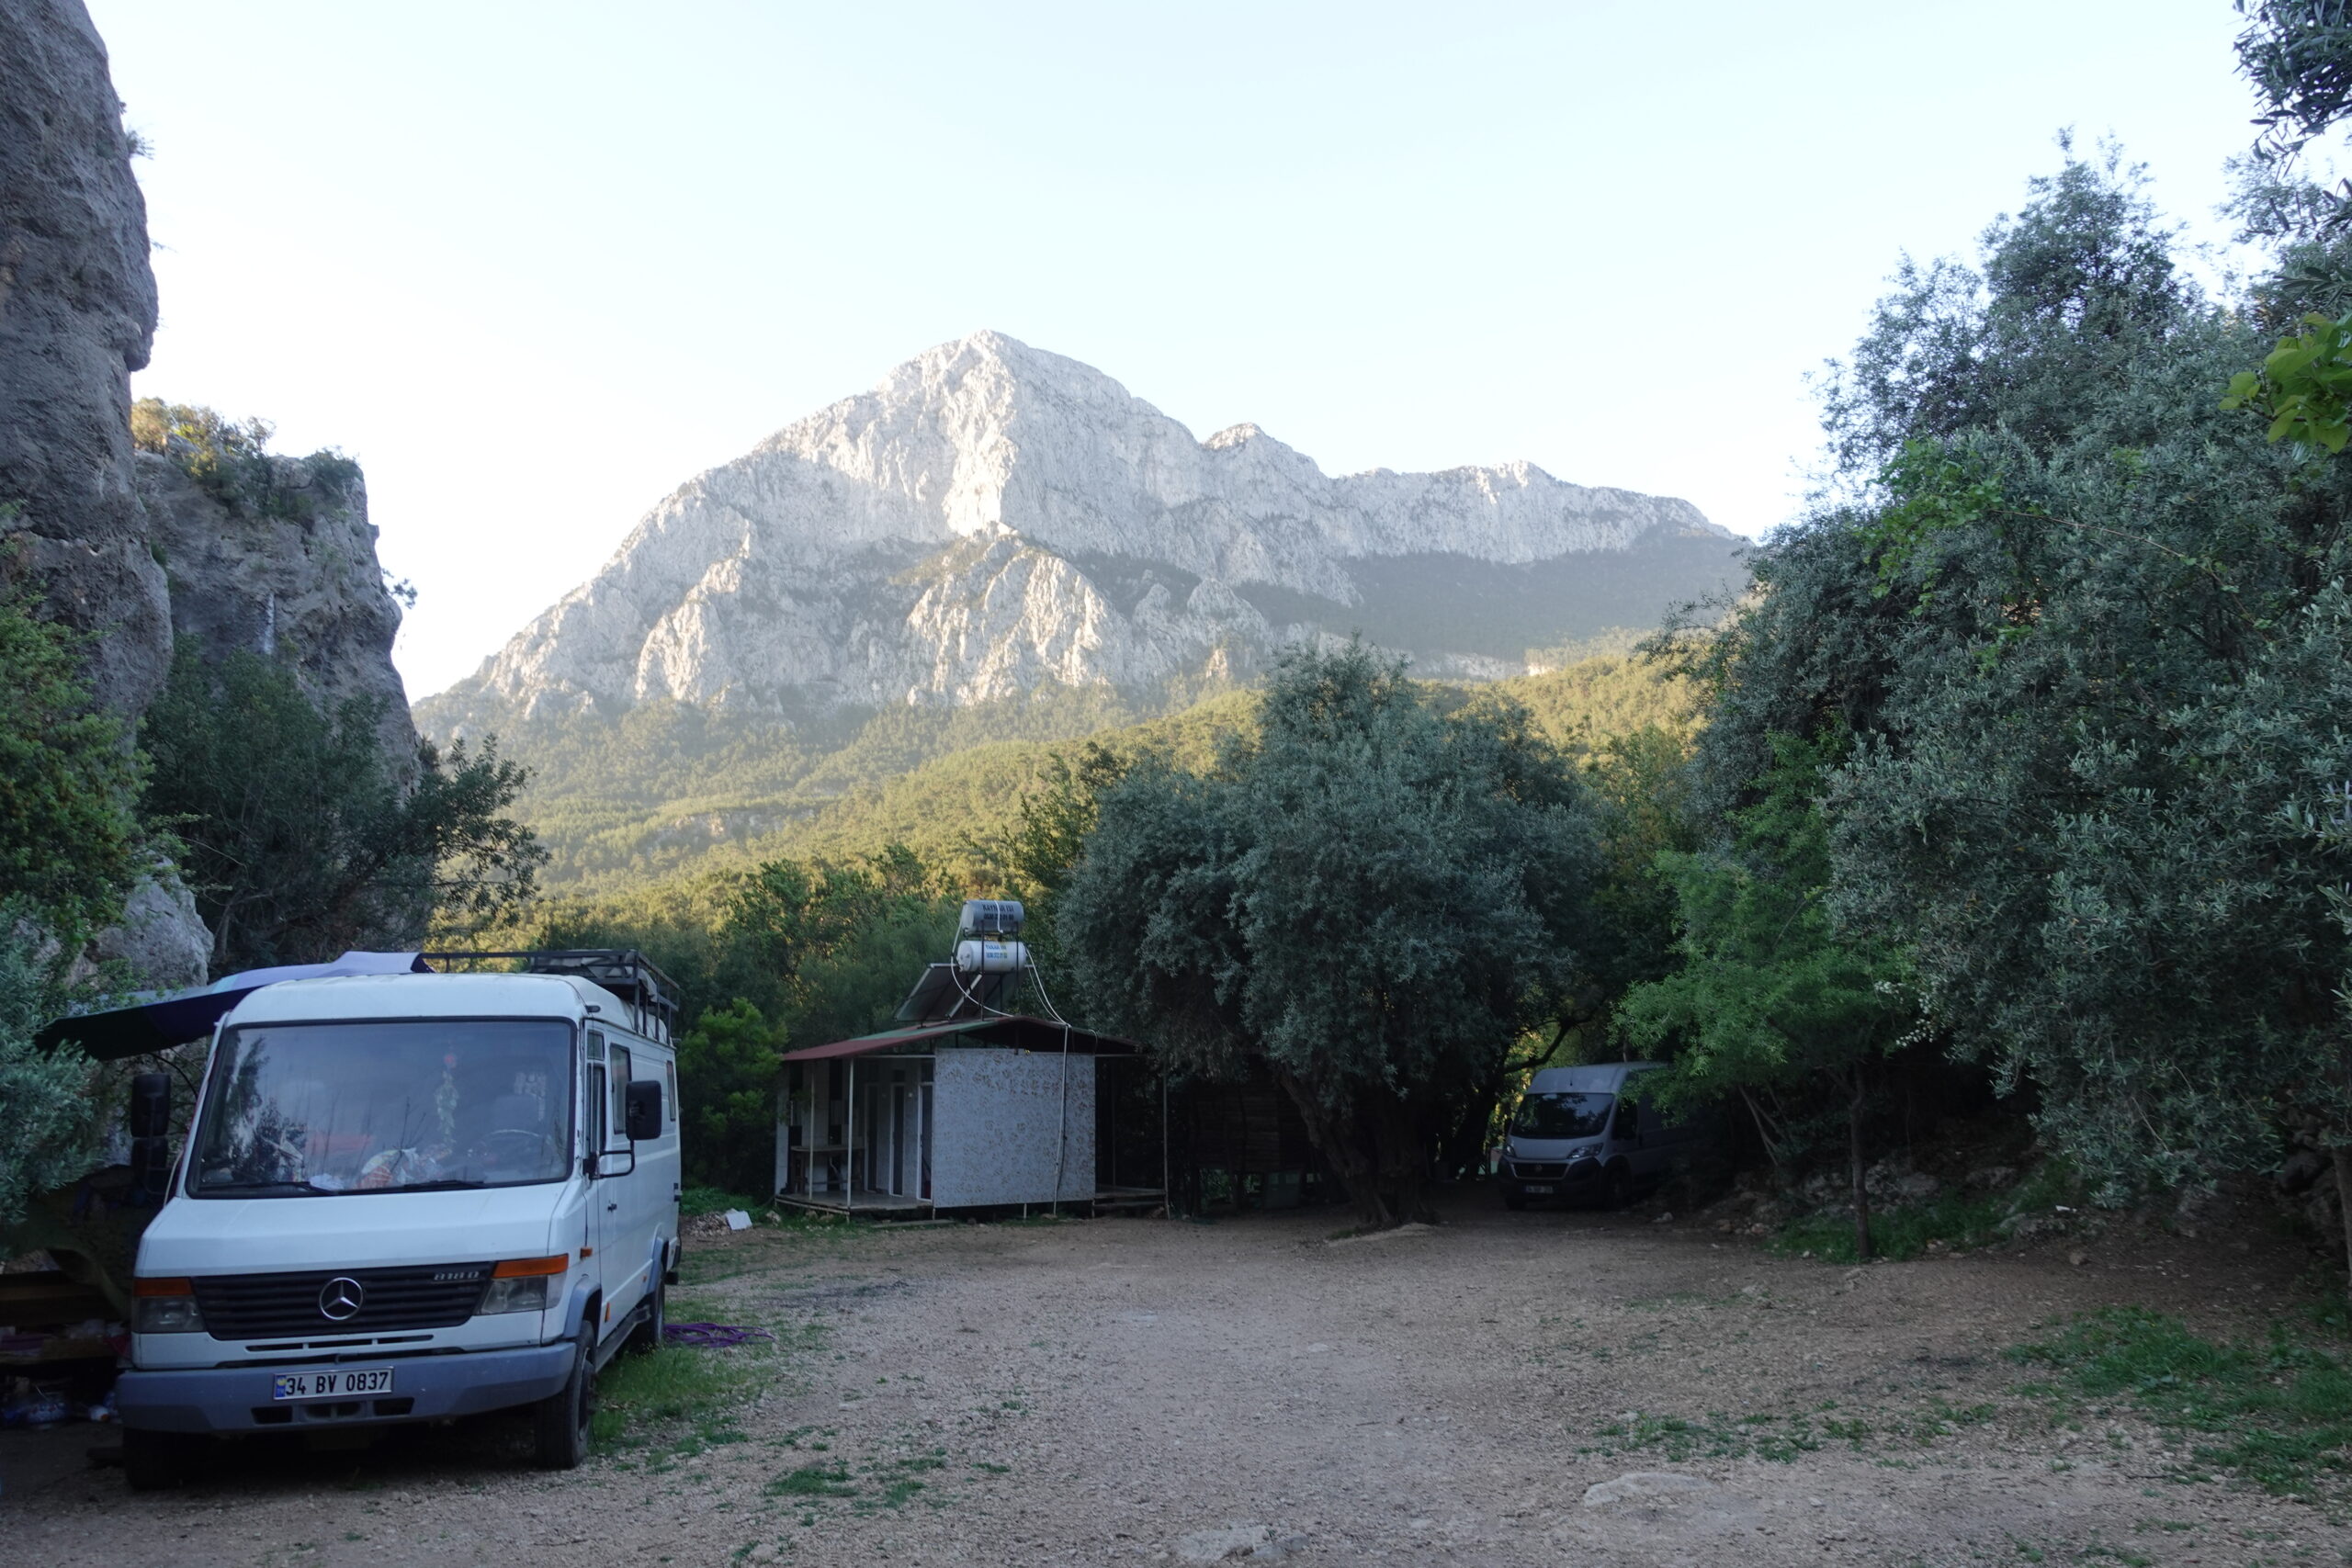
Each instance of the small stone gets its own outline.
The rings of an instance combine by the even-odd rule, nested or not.
[[[1261,1524],[1231,1524],[1221,1528],[1191,1532],[1179,1539],[1174,1549],[1177,1558],[1184,1562],[1199,1564],[1216,1563],[1256,1555],[1261,1548],[1274,1544],[1273,1528]]]
[[[2075,1249],[2069,1252],[2067,1256],[2069,1263],[2073,1266],[2078,1268],[2085,1266],[2088,1260],[2088,1255],[2085,1250]]]
[[[747,1555],[752,1562],[767,1562],[775,1560],[778,1554],[775,1547],[772,1543],[763,1542],[752,1547]]]
[[[1589,1507],[1603,1506],[1622,1502],[1684,1497],[1714,1491],[1713,1483],[1701,1477],[1678,1472],[1635,1472],[1586,1488],[1582,1506]]]
[[[1665,1211],[1656,1216],[1651,1223],[1660,1224],[1671,1223],[1675,1217],[1671,1211]]]

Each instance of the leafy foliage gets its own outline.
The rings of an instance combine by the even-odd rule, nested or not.
[[[1847,1106],[1856,1253],[1867,1258],[1871,1247],[1861,1133],[1868,1064],[1894,1047],[1916,1021],[1916,1008],[1904,994],[1902,954],[1886,943],[1849,940],[1833,929],[1825,902],[1831,873],[1827,829],[1817,800],[1825,773],[1842,750],[1842,743],[1803,741],[1774,737],[1775,761],[1757,803],[1735,814],[1736,838],[1722,848],[1659,853],[1658,871],[1675,890],[1682,965],[1673,975],[1633,986],[1619,1013],[1621,1031],[1640,1051],[1674,1058],[1668,1096],[1692,1102],[1744,1097],[1777,1160],[1784,1156],[1788,1133],[1774,1124],[1758,1093],[1823,1079]]]
[[[1592,804],[1561,752],[1533,731],[1524,708],[1492,698],[1441,714],[1425,691],[1359,647],[1328,656],[1301,651],[1282,663],[1265,696],[1255,734],[1230,741],[1214,769],[1195,774],[1148,755],[1099,796],[1100,818],[1061,897],[1056,932],[1091,1020],[1153,1040],[1172,1070],[1216,1075],[1260,1060],[1285,1088],[1369,1224],[1393,1223],[1419,1213],[1430,1139],[1449,1121],[1450,1100],[1488,1078],[1508,1047],[1568,986],[1587,924],[1596,854]]]
[[[1821,790],[1829,861],[1822,906],[1834,939],[1903,955],[1936,1027],[2007,1086],[2034,1085],[2042,1133],[2117,1201],[2138,1183],[2170,1183],[2275,1158],[2282,1119],[2324,1129],[2323,1140],[2352,1145],[2344,920],[2330,891],[2352,881],[2340,817],[2352,746],[2341,718],[2352,698],[2352,482],[2342,470],[2214,403],[2216,393],[2267,347],[2254,319],[2205,299],[2179,278],[2135,173],[2111,153],[2035,182],[2024,210],[1988,230],[1981,271],[1948,264],[1906,272],[1835,387],[1826,412],[1840,479],[1804,522],[1774,539],[1757,570],[1760,592],[1691,666],[1713,697],[1692,794],[1704,820],[1732,825],[1768,795],[1780,738],[1842,728],[1857,739]],[[2279,372],[2335,375],[2327,344]],[[2286,303],[2300,285],[2274,276],[2269,297]]]
[[[2352,313],[2336,321],[2317,314],[2304,317],[2305,333],[2279,343],[2257,371],[2240,371],[2233,378],[2220,405],[2225,410],[2249,409],[2271,420],[2267,437],[2274,443],[2285,438],[2331,453],[2342,452],[2352,432]]]
[[[95,1074],[90,1061],[72,1046],[53,1053],[34,1047],[33,1033],[65,1009],[67,998],[59,981],[55,948],[44,952],[39,908],[20,900],[0,903],[0,1105],[6,1108],[7,1135],[0,1140],[0,1231],[23,1219],[29,1197],[80,1177],[96,1163],[96,1122],[90,1093]]]
[[[0,893],[22,917],[69,937],[87,934],[111,919],[141,864],[143,840],[133,809],[141,774],[117,718],[92,707],[89,687],[81,669],[81,639],[66,628],[38,619],[24,597],[0,597],[0,688],[8,694],[0,709]]]
[[[770,1022],[752,1001],[741,998],[702,1012],[695,1025],[678,1038],[679,1090],[688,1160],[697,1178],[741,1190],[766,1190],[774,1188],[773,1150],[777,1116],[776,1093],[786,1032]]]
[[[311,503],[300,496],[266,449],[275,426],[259,417],[239,423],[204,406],[168,404],[153,398],[136,400],[130,412],[131,434],[135,449],[171,457],[198,487],[232,511],[254,516],[297,518],[306,514]],[[302,461],[301,469],[335,489],[347,488],[360,477],[358,466],[337,452],[323,449]]]
[[[327,959],[347,948],[417,942],[432,919],[459,930],[494,920],[531,898],[540,852],[528,829],[504,814],[526,776],[489,741],[477,753],[459,741],[446,753],[422,744],[411,783],[393,777],[381,747],[376,705],[355,700],[332,716],[319,712],[287,668],[243,649],[209,665],[192,642],[183,642],[164,691],[141,722],[141,739],[153,761],[147,811],[184,845],[183,870],[215,940],[216,971]]]

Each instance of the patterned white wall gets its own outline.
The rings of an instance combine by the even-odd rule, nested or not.
[[[939,1049],[935,1055],[933,1147],[933,1201],[937,1208],[1054,1201],[1057,1162],[1062,1169],[1061,1201],[1091,1200],[1095,1190],[1095,1060],[1091,1055],[1023,1052],[1005,1048]]]

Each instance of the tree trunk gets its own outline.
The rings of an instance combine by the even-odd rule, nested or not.
[[[1294,1074],[1276,1068],[1273,1075],[1298,1109],[1311,1142],[1331,1166],[1352,1200],[1361,1224],[1366,1228],[1387,1228],[1400,1223],[1383,1198],[1380,1169],[1374,1151],[1367,1150],[1354,1107],[1335,1111],[1325,1106]]]
[[[2346,1251],[2347,1300],[2352,1300],[2352,1143],[2337,1142],[2332,1148],[2332,1161],[2336,1185],[2340,1219],[2343,1230]]]
[[[1849,1127],[1851,1194],[1854,1209],[1857,1259],[1867,1261],[1873,1256],[1870,1211],[1866,1184],[1863,1134],[1864,1078],[1859,1067],[1853,1073],[1850,1086]]]
[[[1425,1200],[1430,1137],[1413,1107],[1398,1095],[1382,1095],[1363,1120],[1370,1122],[1378,1158],[1381,1196],[1397,1224],[1433,1218]]]

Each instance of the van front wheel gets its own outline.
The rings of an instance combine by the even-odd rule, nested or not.
[[[1623,1208],[1631,1201],[1634,1194],[1634,1182],[1629,1169],[1622,1165],[1610,1167],[1604,1175],[1601,1198],[1602,1207],[1612,1211]]]
[[[564,1386],[534,1407],[536,1463],[542,1469],[574,1470],[586,1458],[594,1408],[594,1324],[584,1324],[575,1346],[571,1371]]]

